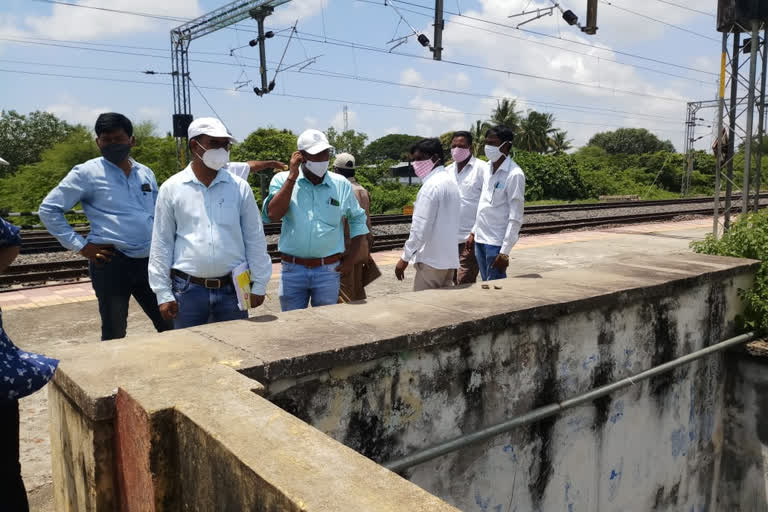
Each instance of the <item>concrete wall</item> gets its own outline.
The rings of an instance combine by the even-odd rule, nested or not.
[[[667,283],[594,296],[603,279],[597,274],[583,285],[584,299],[528,311],[513,323],[502,317],[455,326],[453,339],[353,364],[335,366],[295,378],[264,379],[268,399],[327,434],[380,463],[579,394],[691,352],[733,335],[733,320],[741,309],[736,290],[748,286],[752,276],[711,273],[693,279],[672,262],[651,264],[630,261],[621,274],[639,276],[649,282],[662,275]],[[405,472],[406,478],[464,511],[563,510],[712,510],[717,497],[719,464],[723,441],[723,356],[714,356],[583,407],[428,462]],[[461,304],[445,299],[446,292],[427,292],[411,297],[416,302],[439,303],[461,317]],[[545,275],[538,282],[545,297],[557,284],[558,275]],[[509,279],[503,287],[514,289],[522,280]],[[670,277],[670,267],[679,274],[677,279]]]
[[[690,254],[662,259],[627,257],[586,270],[546,272],[536,279],[512,278],[492,286],[412,293],[356,304],[332,306],[176,331],[150,337],[69,348],[55,354],[63,360],[50,389],[56,511],[152,511],[199,510],[419,512],[545,510],[712,510],[725,489],[731,504],[756,495],[757,476],[738,488],[722,469],[726,430],[723,402],[726,371],[722,356],[715,356],[596,402],[408,470],[403,479],[377,464],[605,384],[731,336],[741,305],[736,291],[751,284],[755,262]],[[751,443],[750,457],[761,444]]]
[[[758,512],[768,511],[768,342],[757,342],[750,345],[747,350],[734,351],[726,358],[727,377],[725,398],[724,439],[721,476],[717,510],[746,510]]]

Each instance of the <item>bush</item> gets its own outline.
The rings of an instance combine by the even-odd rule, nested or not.
[[[741,296],[745,303],[745,316],[739,320],[742,328],[746,331],[754,330],[763,333],[768,333],[768,211],[764,210],[760,212],[740,216],[727,233],[719,240],[715,240],[711,234],[705,240],[691,243],[691,247],[695,252],[699,253],[756,259],[762,262],[757,274],[753,288],[749,290],[740,290]]]

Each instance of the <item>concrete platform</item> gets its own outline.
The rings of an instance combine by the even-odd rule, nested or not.
[[[523,238],[512,253],[509,275],[533,275],[554,270],[578,269],[605,262],[620,262],[628,255],[660,256],[687,251],[690,241],[702,239],[711,228],[711,220],[703,219],[676,223],[660,223]],[[84,283],[69,286],[0,294],[0,305],[3,309],[5,328],[16,343],[25,348],[55,356],[60,348],[75,344],[99,342],[99,323],[97,306],[89,284]],[[42,497],[51,480],[47,414],[47,395],[39,393],[22,401],[22,465],[27,487],[38,504],[35,510],[50,510]],[[367,289],[371,298],[410,291],[413,277],[411,268],[402,283],[394,279],[393,266],[399,256],[399,250],[375,255],[385,275]],[[129,336],[153,333],[152,326],[137,306],[132,304],[128,328]],[[268,298],[263,307],[253,311],[252,317],[279,312],[277,296],[277,279],[273,278],[268,291]]]

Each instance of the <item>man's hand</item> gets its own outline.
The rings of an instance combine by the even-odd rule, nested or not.
[[[395,272],[396,278],[401,282],[404,278],[404,273],[409,264],[408,262],[403,260],[404,259],[400,259],[396,265],[395,268]]]
[[[176,301],[171,301],[159,305],[159,310],[163,319],[169,321],[176,318],[178,313],[178,305]]]
[[[346,257],[341,260],[339,265],[335,269],[335,271],[343,275],[347,275],[353,270],[355,263],[354,259],[350,257]]]
[[[254,308],[258,307],[262,305],[265,299],[265,296],[263,295],[250,294],[250,308]]]
[[[88,242],[79,252],[80,254],[88,259],[95,264],[101,264],[108,263],[114,255],[113,249],[96,245]]]
[[[277,171],[283,171],[288,169],[287,165],[279,161],[273,160],[269,160],[265,161],[248,161],[249,168],[251,173],[255,173],[263,171],[267,169],[273,169]]]
[[[465,243],[465,249],[470,252],[473,250],[474,246],[475,236],[474,238],[474,233],[470,233],[470,234]]]
[[[300,166],[304,161],[303,155],[299,151],[295,151],[292,155],[290,162],[289,178],[294,180],[298,178]]]
[[[504,273],[509,265],[509,257],[503,254],[498,254],[491,266],[489,267],[498,269],[500,273]]]

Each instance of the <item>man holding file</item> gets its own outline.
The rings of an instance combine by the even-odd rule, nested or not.
[[[166,181],[160,188],[156,206],[149,266],[149,284],[157,296],[160,311],[164,318],[173,320],[175,328],[184,328],[207,323],[248,318],[248,311],[239,307],[237,291],[232,272],[246,262],[250,275],[250,307],[257,307],[263,303],[272,270],[258,206],[248,183],[225,169],[229,161],[229,147],[234,140],[220,120],[213,118],[201,118],[192,122],[188,131],[189,148],[193,158],[189,166]]]

